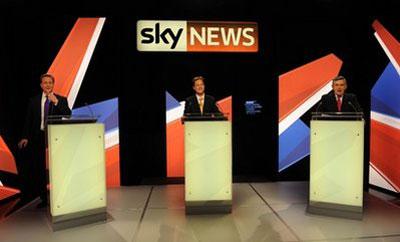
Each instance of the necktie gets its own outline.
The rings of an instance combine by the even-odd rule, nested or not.
[[[46,100],[44,106],[44,123],[46,127],[47,124],[47,120],[48,114],[50,103],[50,102],[47,96],[46,95]]]
[[[203,108],[204,104],[203,97],[200,97],[199,100],[199,104],[201,113],[203,113]]]
[[[341,97],[338,96],[337,103],[337,107],[339,112],[341,112],[341,106],[342,104]]]

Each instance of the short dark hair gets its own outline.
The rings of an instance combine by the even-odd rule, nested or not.
[[[347,81],[345,77],[343,76],[338,76],[332,79],[332,81],[333,83],[340,80],[344,80],[347,84]]]
[[[42,80],[44,77],[48,77],[52,79],[53,83],[55,83],[55,79],[54,76],[48,73],[44,73],[46,74],[42,74],[40,77],[40,82],[42,82]]]
[[[192,88],[194,86],[196,81],[198,80],[202,80],[204,84],[205,80],[206,79],[202,76],[197,76],[193,78],[192,81]]]

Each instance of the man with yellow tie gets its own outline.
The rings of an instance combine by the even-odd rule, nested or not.
[[[205,78],[201,76],[197,76],[192,79],[192,87],[195,92],[195,95],[191,96],[186,99],[185,106],[184,115],[187,116],[193,116],[193,115],[197,116],[206,115],[219,114],[221,113],[216,104],[214,97],[205,94]]]

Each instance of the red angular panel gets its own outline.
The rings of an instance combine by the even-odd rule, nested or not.
[[[0,201],[7,198],[15,195],[19,193],[21,192],[17,189],[7,187],[3,186],[0,186]]]
[[[180,119],[177,119],[167,124],[166,136],[167,148],[167,177],[184,177],[184,127]]]
[[[14,157],[8,147],[0,135],[0,170],[2,171],[4,171],[15,174],[19,173],[17,171],[15,160]]]
[[[394,61],[396,62],[397,66],[400,65],[400,42],[387,30],[385,28],[378,20],[375,20],[372,25],[374,29],[377,33],[394,59]],[[393,63],[391,64],[395,65],[395,63]]]
[[[54,75],[56,79],[54,90],[57,93],[64,96],[68,96],[71,90],[73,84],[77,75],[82,62],[91,40],[97,24],[99,20],[98,18],[79,18],[72,29],[60,50],[49,69],[48,72]]]
[[[120,163],[119,150],[119,145],[115,145],[111,147],[106,149],[106,185],[108,188],[111,187],[119,187],[120,185],[120,168],[119,161]]]
[[[0,205],[0,222],[9,215],[13,208],[17,205],[20,200],[19,198],[8,202],[5,204]]]
[[[395,188],[397,192],[400,192],[400,130],[394,128],[374,120],[371,120],[371,141],[370,158],[372,162],[383,174],[386,180]]]
[[[288,72],[279,76],[279,122],[281,121],[300,106],[310,97],[323,87],[332,79],[337,76],[341,68],[342,61],[333,54],[330,54],[326,56],[302,66]]]

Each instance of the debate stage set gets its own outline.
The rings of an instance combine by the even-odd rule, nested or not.
[[[400,242],[400,20],[399,16],[400,2],[392,0],[356,2],[340,0],[280,1],[146,1],[141,3],[121,1],[91,1],[37,2],[17,0],[0,3],[0,46],[2,74],[0,81],[0,242],[60,242],[69,241],[124,242],[179,241],[236,242],[325,241]]]

